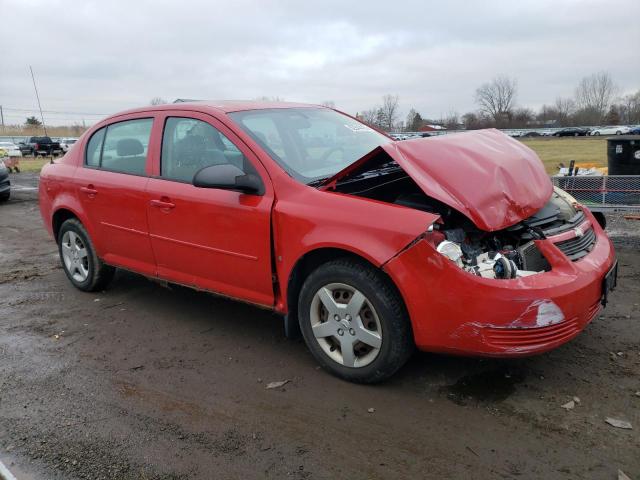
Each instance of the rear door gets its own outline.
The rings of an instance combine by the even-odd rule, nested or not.
[[[87,143],[83,167],[78,169],[74,181],[79,199],[88,218],[93,241],[101,257],[107,263],[137,271],[149,275],[155,275],[155,261],[150,244],[147,216],[147,199],[145,189],[149,180],[151,161],[157,152],[150,148],[153,123],[153,114],[124,116],[121,121],[110,124],[95,132]]]
[[[149,228],[152,246],[156,257],[159,277],[172,281],[220,293],[259,304],[272,306],[274,299],[272,274],[270,214],[274,196],[268,175],[253,153],[223,124],[209,115],[192,112],[172,111],[157,118],[163,127],[161,155],[147,186]],[[260,176],[265,186],[263,195],[248,194],[230,190],[199,188],[192,185],[193,176],[199,169],[209,165],[229,163]]]

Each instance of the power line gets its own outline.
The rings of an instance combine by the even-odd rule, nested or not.
[[[105,116],[110,114],[104,113],[98,113],[80,112],[58,111],[46,110],[42,110],[43,113],[56,114],[80,115],[82,115]],[[37,112],[39,111],[36,109],[30,109],[7,107],[3,107],[7,111],[24,112],[28,113]]]

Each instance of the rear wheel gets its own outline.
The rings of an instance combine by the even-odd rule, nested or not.
[[[10,191],[9,191],[1,195],[0,196],[0,202],[5,202],[9,200],[10,196]]]
[[[75,287],[83,291],[95,291],[102,290],[110,282],[116,269],[103,263],[97,256],[89,236],[84,227],[77,219],[68,219],[62,224],[58,236],[59,251],[62,265],[68,278]]]
[[[321,366],[343,379],[361,383],[375,383],[390,377],[406,362],[415,348],[410,325],[404,304],[395,288],[383,274],[368,264],[350,259],[340,259],[326,263],[310,274],[304,283],[299,298],[298,311],[301,329],[307,346]]]

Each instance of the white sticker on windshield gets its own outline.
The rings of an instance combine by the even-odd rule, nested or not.
[[[344,124],[344,126],[354,132],[372,131],[373,130],[369,127],[365,125],[359,124],[350,125],[348,124]]]

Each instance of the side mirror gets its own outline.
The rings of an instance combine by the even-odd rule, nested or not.
[[[242,170],[234,165],[230,164],[222,164],[220,165],[213,165],[205,167],[196,172],[192,182],[194,186],[202,188],[213,188],[230,190],[234,190],[246,193],[260,195],[264,193],[263,185],[260,179],[256,174],[250,173],[246,173]]]

